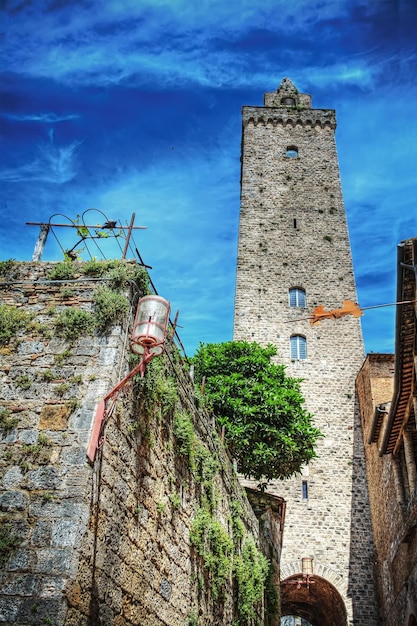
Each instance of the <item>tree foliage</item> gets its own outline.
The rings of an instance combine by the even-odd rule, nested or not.
[[[238,465],[239,472],[258,480],[285,479],[300,471],[302,466],[316,456],[315,443],[322,433],[312,424],[313,416],[303,408],[304,401],[300,387],[300,380],[285,376],[285,366],[272,363],[271,358],[277,354],[275,346],[263,347],[256,343],[240,342],[226,342],[218,344],[201,344],[193,359],[195,370],[195,382],[200,385],[205,376],[205,396],[220,425],[225,426],[225,443]]]

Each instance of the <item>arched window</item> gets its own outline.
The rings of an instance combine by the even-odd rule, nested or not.
[[[306,308],[306,293],[304,289],[297,287],[289,289],[289,307],[294,307]]]
[[[286,157],[294,158],[298,157],[298,148],[295,146],[288,146],[286,150]]]
[[[290,353],[291,359],[298,360],[307,360],[307,341],[305,337],[301,335],[294,335],[290,337]]]
[[[296,103],[294,98],[286,96],[281,99],[281,103],[282,105],[291,107],[295,106]]]

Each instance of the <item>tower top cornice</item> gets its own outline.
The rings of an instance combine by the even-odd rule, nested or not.
[[[285,126],[289,125],[294,127],[298,125],[305,127],[316,127],[336,129],[336,118],[334,109],[305,109],[298,107],[288,107],[284,106],[270,107],[256,107],[244,106],[242,109],[242,120],[244,128],[250,122],[257,126],[271,124],[274,126],[279,125]]]

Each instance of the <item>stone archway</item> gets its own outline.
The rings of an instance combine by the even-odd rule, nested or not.
[[[342,597],[334,585],[324,578],[315,574],[310,577],[309,585],[305,582],[301,573],[289,576],[281,582],[281,615],[295,615],[305,619],[314,626],[347,626],[347,614],[345,605]]]

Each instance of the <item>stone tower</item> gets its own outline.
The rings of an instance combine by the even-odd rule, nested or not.
[[[336,126],[335,110],[311,108],[311,96],[299,92],[290,80],[285,78],[276,92],[264,94],[264,107],[243,107],[241,195],[234,329],[234,339],[276,345],[279,361],[287,366],[287,375],[303,379],[302,388],[307,408],[315,417],[315,423],[324,435],[318,446],[318,457],[294,479],[270,483],[267,490],[287,499],[287,508],[281,564],[282,615],[294,615],[321,626],[377,626],[378,620],[373,579],[373,549],[363,452],[355,392],[355,379],[364,358],[360,322],[351,316],[325,321],[313,327],[307,318],[318,304],[329,310],[342,307],[343,300],[357,300],[334,134]],[[313,557],[314,583],[298,585],[302,557]]]

